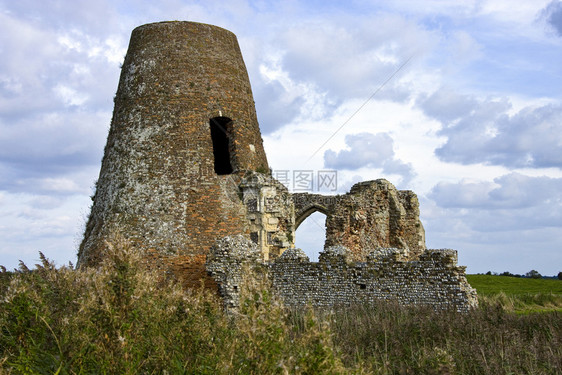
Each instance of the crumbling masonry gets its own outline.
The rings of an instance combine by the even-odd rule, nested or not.
[[[273,288],[288,305],[312,304],[318,306],[344,305],[359,301],[394,300],[404,304],[426,304],[463,311],[476,305],[476,295],[464,277],[464,267],[457,266],[456,250],[426,250],[424,230],[419,218],[419,203],[412,191],[399,191],[385,179],[358,183],[345,195],[292,194],[271,176],[261,137],[248,76],[235,35],[219,27],[191,22],[162,22],[140,26],[134,30],[122,69],[113,116],[91,211],[78,255],[78,266],[95,266],[104,255],[106,242],[116,231],[126,238],[155,266],[174,273],[188,286],[199,286],[202,282],[209,288],[218,289],[229,304],[235,306],[244,267],[256,265],[266,269]],[[301,250],[294,248],[295,229],[315,210],[327,215],[325,249],[317,263],[310,262]]]

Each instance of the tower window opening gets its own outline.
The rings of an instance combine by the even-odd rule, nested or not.
[[[230,158],[229,132],[232,122],[231,118],[225,117],[215,117],[210,119],[210,127],[213,146],[214,166],[215,173],[219,175],[224,175],[231,174],[233,171]]]

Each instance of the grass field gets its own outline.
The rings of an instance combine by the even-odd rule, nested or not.
[[[501,304],[506,310],[519,313],[543,312],[548,311],[562,311],[562,281],[555,279],[539,279],[521,278],[505,276],[483,275],[467,275],[467,279],[472,286],[477,290],[480,301],[486,303],[496,302]]]
[[[521,295],[526,294],[549,293],[558,294],[562,295],[562,281],[555,279],[539,279],[521,278],[505,276],[479,275],[467,275],[467,279],[472,286],[477,290],[478,294],[485,295],[494,295],[502,292],[508,295]]]

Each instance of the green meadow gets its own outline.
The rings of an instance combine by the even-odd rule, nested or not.
[[[480,301],[486,303],[498,303],[507,311],[523,314],[535,312],[562,311],[562,281],[555,279],[542,279],[521,278],[505,276],[485,275],[467,275],[467,279],[472,286],[477,290]]]
[[[493,295],[503,293],[510,295],[518,295],[544,293],[562,294],[562,281],[555,279],[538,279],[511,277],[507,276],[484,275],[467,275],[467,279],[472,286],[477,289],[479,295]]]

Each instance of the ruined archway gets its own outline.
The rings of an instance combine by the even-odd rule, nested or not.
[[[326,238],[326,220],[327,218],[326,213],[318,209],[311,209],[307,215],[303,217],[296,227],[295,234],[295,247],[300,248],[307,254],[310,260],[314,262],[318,260],[319,253],[323,251]]]
[[[296,213],[295,222],[295,231],[300,226],[302,222],[306,220],[310,215],[316,212],[319,212],[325,215],[328,215],[328,210],[325,206],[315,203],[313,203]]]
[[[230,157],[230,142],[229,138],[230,128],[232,125],[232,120],[227,117],[215,117],[210,119],[210,129],[213,147],[214,163],[214,171],[219,175],[224,175],[231,174],[233,170]]]

